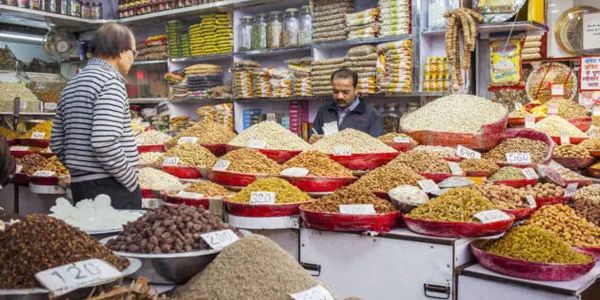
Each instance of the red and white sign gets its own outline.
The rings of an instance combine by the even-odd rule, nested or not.
[[[585,91],[589,91],[600,90],[600,56],[593,57],[581,57],[580,84],[580,90]]]

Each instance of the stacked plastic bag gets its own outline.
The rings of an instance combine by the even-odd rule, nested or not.
[[[222,77],[223,71],[221,65],[207,64],[196,64],[191,66],[190,66],[185,69],[186,79],[186,84],[188,89],[193,95],[198,96],[202,96],[195,92],[203,92],[213,87],[217,86],[222,85]]]
[[[347,14],[346,15],[346,30],[348,33],[347,40],[362,38],[373,38],[379,36],[379,24],[378,19],[380,11],[379,8],[371,8],[363,11]]]
[[[322,59],[324,60],[313,61],[311,71],[313,83],[313,91],[314,95],[330,95],[332,91],[331,80],[331,76],[333,72],[340,68],[344,66],[345,59],[343,58]]]
[[[313,0],[312,5],[314,29],[313,36],[315,42],[323,42],[345,40],[347,36],[345,20],[345,15],[354,11],[354,0]]]
[[[293,76],[294,84],[294,95],[301,97],[309,97],[313,96],[313,92],[311,71],[312,57],[302,57],[304,58],[286,60],[285,62],[288,64],[288,69],[292,72]]]
[[[527,60],[542,59],[542,42],[543,34],[537,33],[528,33],[523,42],[523,47],[521,51],[521,60]]]
[[[387,36],[404,35],[410,33],[411,15],[411,8],[409,0],[380,0],[378,5],[381,12],[379,16],[380,28],[379,36]]]
[[[358,83],[357,85],[358,93],[363,95],[376,94],[377,90],[376,76],[377,70],[377,48],[373,45],[363,45],[349,49],[345,58],[345,67],[353,70],[358,73]]]
[[[201,23],[192,25],[189,28],[191,54],[195,56],[208,55],[223,53],[228,53],[232,52],[233,43],[232,45],[233,34],[230,14],[226,13],[221,13],[219,14],[214,14],[201,16]]]
[[[203,106],[195,110],[201,121],[205,119],[211,119],[217,123],[225,125],[232,129],[234,128],[233,103],[222,103],[224,104],[210,105]]]
[[[379,54],[377,62],[377,82],[380,93],[393,93],[412,92],[412,86],[413,61],[412,54],[412,40],[404,40],[395,42],[385,43],[377,45],[377,53]]]
[[[236,98],[248,99],[254,97],[254,84],[253,77],[254,73],[258,72],[261,67],[261,65],[253,61],[245,60],[247,61],[240,61],[234,63],[234,68],[232,69],[233,77],[234,94]]]
[[[254,85],[254,96],[260,98],[269,98],[273,97],[273,86],[271,80],[272,78],[271,69],[267,68],[263,68],[265,69],[261,69],[254,73],[253,79]]]

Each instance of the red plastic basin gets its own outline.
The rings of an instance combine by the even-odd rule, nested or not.
[[[202,175],[200,169],[196,167],[182,166],[162,166],[163,171],[179,178],[186,179],[197,179],[202,178]]]
[[[342,187],[351,184],[358,179],[354,177],[324,177],[306,176],[302,177],[290,176],[280,176],[303,191],[308,192],[332,192]]]
[[[412,143],[399,143],[387,142],[386,144],[391,147],[400,152],[406,152],[412,150],[416,145]]]
[[[269,149],[251,148],[257,150],[268,157],[275,161],[279,163],[283,163],[288,160],[302,152],[301,150],[277,150]],[[231,151],[242,148],[244,147],[242,147],[231,145],[226,145],[226,147],[227,151]]]
[[[516,188],[526,187],[528,185],[534,186],[537,182],[538,184],[538,179],[513,179],[511,180],[503,180],[491,181],[496,185],[503,185],[510,186]]]
[[[27,174],[23,173],[16,173],[13,179],[14,184],[19,185],[27,185],[29,182],[29,177]]]
[[[423,172],[425,173],[420,173],[420,175],[435,182],[435,183],[439,183],[453,176],[451,173],[439,173]]]
[[[515,220],[515,216],[511,215],[511,219],[502,221],[488,223],[462,222],[454,222],[440,221],[417,219],[404,215],[404,221],[409,229],[420,234],[441,237],[476,237],[494,235],[499,234],[509,229]]]
[[[559,204],[563,204],[567,202],[570,198],[564,197],[552,197],[550,198],[536,198],[536,203],[538,208],[544,206],[544,205]]]
[[[258,178],[267,177],[269,176],[262,174],[248,174],[235,172],[208,170],[208,179],[213,182],[229,187],[240,188],[244,187],[252,183],[258,179]]]
[[[496,172],[488,171],[471,171],[469,172],[465,172],[465,175],[468,177],[486,177],[486,178],[491,176]]]
[[[527,218],[534,212],[536,208],[520,208],[522,209],[517,209],[501,210],[504,212],[511,215],[515,216],[515,221],[519,221]]]
[[[255,217],[276,217],[298,215],[299,213],[299,205],[309,202],[294,203],[284,204],[259,204],[241,203],[229,201],[226,199],[223,201],[227,208],[229,213],[236,216]]]
[[[580,143],[584,141],[585,140],[590,139],[587,137],[570,137],[570,144],[574,144],[575,145]],[[552,139],[557,145],[561,145],[560,137],[553,136]]]
[[[156,144],[154,145],[138,145],[137,148],[139,153],[154,152],[164,152],[166,151],[165,146],[164,144]]]
[[[376,231],[380,232],[385,231],[389,231],[394,227],[400,225],[401,217],[401,212],[394,212],[382,214],[368,215],[350,215],[338,213],[317,212],[300,209],[300,214],[306,227],[310,228],[333,231],[348,231],[352,232],[371,231]]]
[[[176,196],[169,195],[168,193],[162,193],[162,197],[167,203],[178,204],[183,204],[196,207],[199,206],[203,207],[205,209],[209,209],[210,201],[208,197],[200,199],[194,199]]]
[[[577,170],[585,168],[592,165],[596,161],[595,157],[576,158],[562,157],[553,157],[553,160],[564,167],[573,170]]]
[[[19,144],[26,146],[31,146],[36,147],[45,148],[49,146],[49,139],[40,139],[22,138],[24,139],[19,139]]]
[[[576,249],[580,251],[593,256],[596,257],[596,260],[600,260],[600,246],[596,246],[598,247],[573,247]]]
[[[387,153],[358,153],[346,156],[342,156],[330,154],[330,158],[341,164],[347,168],[351,170],[372,170],[377,168],[386,164],[398,156],[401,152],[391,152]]]

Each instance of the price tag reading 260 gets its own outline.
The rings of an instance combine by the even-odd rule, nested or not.
[[[112,281],[122,277],[121,273],[111,265],[99,259],[90,259],[70,264],[61,266],[40,272],[35,275],[36,279],[45,287],[53,292],[55,296],[62,295],[74,290],[84,287],[94,286]]]
[[[470,159],[480,159],[481,157],[481,153],[465,147],[461,145],[458,145],[456,149],[456,155],[463,158]]]
[[[239,238],[232,230],[229,229],[202,234],[201,233],[201,238],[213,249],[221,249],[231,244],[239,239]]]

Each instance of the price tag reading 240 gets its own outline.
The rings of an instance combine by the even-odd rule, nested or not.
[[[461,145],[458,145],[456,149],[456,155],[463,158],[470,159],[480,159],[481,157],[481,153],[465,147]]]
[[[213,249],[221,249],[233,243],[239,239],[239,238],[232,230],[229,229],[202,234],[201,233],[201,238]]]
[[[254,191],[256,192],[251,192],[250,197],[250,203],[253,204],[275,204],[276,202],[276,195],[278,195],[274,192],[260,191]]]
[[[122,277],[121,273],[111,265],[99,259],[90,259],[70,264],[61,266],[40,272],[35,275],[36,279],[45,287],[53,292],[55,296],[63,295],[71,291],[84,287],[94,286],[112,281]]]

